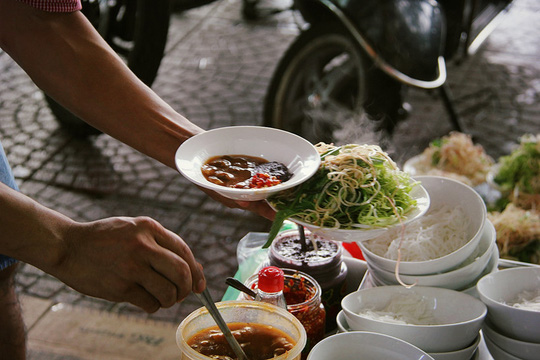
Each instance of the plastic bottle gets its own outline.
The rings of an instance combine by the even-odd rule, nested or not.
[[[325,337],[326,329],[325,325],[327,317],[325,309],[321,297],[322,291],[320,286],[314,278],[307,274],[297,270],[283,268],[284,276],[284,294],[287,302],[287,310],[297,318],[302,324],[306,331],[307,343],[302,352],[302,360],[306,359],[313,346],[314,346]],[[254,274],[246,281],[245,285],[251,289],[257,289],[258,285],[258,274]],[[241,298],[244,300],[254,300],[249,295],[242,293]]]
[[[258,279],[257,294],[255,300],[272,304],[287,310],[286,300],[283,293],[284,285],[284,273],[282,269],[274,266],[269,266],[261,269],[258,274]]]

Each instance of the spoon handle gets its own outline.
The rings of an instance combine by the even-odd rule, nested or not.
[[[195,293],[201,302],[208,310],[210,314],[220,329],[239,360],[248,360],[246,355],[236,339],[235,339],[223,318],[220,313],[211,297],[206,288],[201,294]]]
[[[226,280],[226,284],[240,291],[245,293],[250,296],[254,298],[256,297],[256,293],[251,289],[237,279],[232,277],[228,277]]]

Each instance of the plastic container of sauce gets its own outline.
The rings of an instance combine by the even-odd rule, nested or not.
[[[302,353],[302,359],[305,359],[313,346],[324,338],[326,331],[325,323],[327,318],[325,309],[322,303],[321,298],[322,291],[320,286],[314,278],[302,272],[292,269],[288,269],[284,268],[284,288],[283,292],[287,303],[287,310],[298,319],[305,329],[307,338],[307,343]],[[256,291],[258,284],[258,273],[248,279],[245,284],[252,289]],[[254,299],[242,292],[241,298],[250,300]]]
[[[326,310],[326,331],[330,332],[337,327],[336,318],[341,308],[341,301],[347,292],[346,283],[347,267],[342,258],[342,245],[338,242],[322,238],[313,234],[306,230],[305,235],[307,240],[305,246],[301,244],[299,230],[287,230],[278,234],[274,240],[268,252],[269,265],[298,270],[311,276],[318,282],[322,290],[321,300]],[[312,241],[316,242],[316,250]]]
[[[242,301],[227,301],[216,303],[216,305],[227,324],[234,330],[238,324],[250,324],[260,328],[263,332],[273,336],[282,332],[293,345],[287,352],[272,359],[285,360],[300,360],[306,343],[306,331],[298,319],[287,311],[271,304],[246,300]],[[200,360],[217,359],[202,354],[191,347],[189,343],[198,335],[216,327],[216,323],[205,308],[199,308],[186,317],[177,328],[176,341],[181,353],[180,359],[193,360]],[[251,344],[255,352],[260,351],[259,339],[254,338],[255,342]],[[251,339],[245,338],[245,342],[249,343]],[[240,338],[233,331],[235,338]],[[224,354],[214,354],[218,356],[224,356]]]

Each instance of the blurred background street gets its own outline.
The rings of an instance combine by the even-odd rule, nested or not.
[[[22,192],[43,204],[82,222],[117,215],[152,217],[184,238],[205,268],[209,289],[215,300],[221,299],[226,289],[225,279],[237,271],[236,244],[248,232],[268,231],[270,222],[251,213],[226,208],[210,199],[172,169],[166,167],[105,135],[82,140],[65,133],[55,121],[38,88],[7,54],[0,51],[0,136]],[[241,0],[219,0],[203,7],[173,14],[165,56],[153,89],[177,110],[193,122],[206,129],[235,125],[261,125],[263,99],[274,68],[285,50],[298,33],[290,11],[248,23],[241,17]],[[456,100],[456,107],[468,133],[495,158],[510,152],[523,133],[540,133],[540,2],[536,0],[516,0],[512,8],[476,54],[458,64],[448,64],[448,83]],[[82,307],[177,324],[188,314],[201,305],[192,294],[182,303],[150,315],[128,304],[116,304],[81,295],[33,266],[23,265],[17,277],[17,286],[21,294]],[[438,92],[409,89],[406,100],[413,106],[409,118],[397,127],[391,148],[387,149],[399,164],[419,153],[434,139],[447,134],[452,129]]]

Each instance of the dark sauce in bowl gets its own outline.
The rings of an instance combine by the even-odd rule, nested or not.
[[[294,347],[295,342],[289,335],[273,326],[253,323],[229,323],[228,326],[250,360],[262,360],[271,359],[286,353]],[[226,360],[238,359],[227,342],[223,334],[217,326],[202,330],[191,337],[187,342],[189,346],[198,352],[204,355],[215,359]]]
[[[203,176],[209,181],[215,184],[227,187],[244,189],[255,188],[259,188],[273,186],[291,179],[292,175],[284,164],[274,161],[270,162],[263,158],[245,155],[224,155],[210,158],[206,162],[201,168]]]

